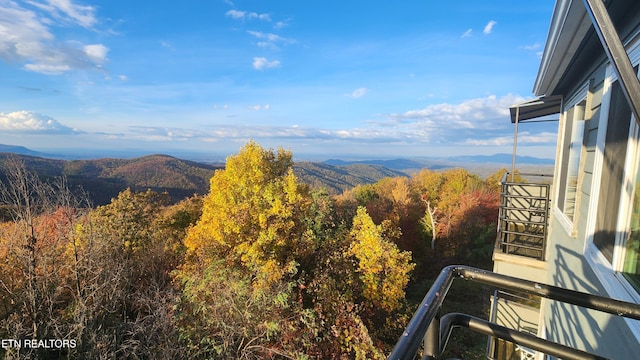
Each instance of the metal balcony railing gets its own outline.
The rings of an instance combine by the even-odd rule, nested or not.
[[[512,342],[527,348],[564,359],[604,359],[603,357],[537,337],[533,335],[504,327],[494,323],[465,314],[451,313],[440,317],[440,310],[453,280],[459,278],[475,281],[504,290],[522,292],[619,316],[640,320],[640,304],[630,303],[595,295],[575,291],[516,278],[466,266],[455,265],[444,268],[428,292],[396,344],[388,359],[393,360],[406,360],[415,359],[422,344],[424,348],[423,360],[438,359],[443,354],[452,330],[457,327],[465,327],[483,334]]]
[[[503,176],[501,184],[501,199],[498,222],[497,233],[496,249],[506,254],[523,256],[544,261],[550,204],[549,196],[550,190],[550,184],[536,183],[524,183],[507,181],[508,173]],[[522,174],[526,175],[545,176],[532,174]]]

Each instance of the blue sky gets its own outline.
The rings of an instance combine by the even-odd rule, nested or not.
[[[50,151],[89,148],[109,151],[134,150],[151,153],[175,153],[183,151],[217,154],[234,153],[251,138],[265,147],[285,147],[298,157],[349,154],[371,157],[438,156],[510,152],[514,130],[508,119],[508,106],[532,97],[532,90],[554,5],[552,0],[531,1],[413,0],[398,2],[332,1],[186,0],[182,1],[0,0],[0,143]],[[518,142],[521,154],[553,158],[557,123],[522,125]]]

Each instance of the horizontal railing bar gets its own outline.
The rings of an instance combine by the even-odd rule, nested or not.
[[[529,237],[538,238],[544,239],[545,236],[542,234],[526,233],[513,231],[503,230],[502,233],[506,234],[517,235],[521,235]]]
[[[502,243],[502,245],[512,248],[523,249],[535,251],[539,251],[541,252],[543,250],[542,247],[536,247],[524,245],[514,244],[506,243]],[[508,251],[507,249],[507,253],[511,253]]]
[[[546,203],[548,197],[547,192],[533,193],[529,191],[522,191],[518,192],[511,188],[509,188],[504,191],[499,192],[504,198],[519,199],[523,198],[526,199],[535,199],[541,201],[545,201]]]
[[[504,234],[515,235],[522,235],[526,236],[531,234],[532,236],[536,236],[543,235],[544,233],[543,229],[525,229],[523,230],[504,230],[500,231]],[[523,225],[538,225],[536,224],[520,224]]]
[[[530,176],[547,177],[553,177],[553,174],[548,174],[530,173],[519,173],[519,175],[524,176]]]
[[[525,199],[533,199],[543,201],[545,201],[546,203],[547,197],[546,195],[537,195],[525,194],[527,195],[514,194],[510,192],[506,192],[502,193],[501,191],[501,196],[502,194],[504,198]]]
[[[554,300],[583,307],[637,320],[640,320],[640,304],[631,303],[605,297],[562,288],[554,286],[508,276],[466,266],[453,266],[455,273],[463,278],[506,289],[517,290],[537,295]]]
[[[508,300],[515,299],[522,304],[522,302],[537,302],[537,306],[530,306],[532,307],[539,308],[539,299],[537,296],[534,301],[532,298],[528,298],[524,296],[513,293],[500,290],[496,290],[496,298],[499,299],[503,299]]]
[[[540,221],[534,221],[528,220],[514,219],[502,217],[500,217],[499,221],[503,221],[509,223],[514,223],[526,225],[541,225],[541,226],[546,224],[546,220]]]
[[[511,206],[499,206],[503,210],[509,210],[508,213],[517,213],[515,214],[509,214],[517,217],[514,219],[518,219],[517,215],[529,215],[541,217],[548,217],[549,211],[544,209],[537,210],[537,209],[520,208]],[[499,218],[501,219],[510,219],[508,214]]]
[[[450,313],[442,316],[440,326],[441,345],[440,352],[443,352],[453,329],[457,327],[465,327],[469,329],[486,335],[495,337],[526,346],[534,350],[542,352],[546,354],[564,359],[587,360],[589,359],[600,360],[608,359],[603,357],[563,345],[526,333],[504,327],[470,315],[458,313]]]
[[[631,303],[558,287],[541,283],[520,279],[467,266],[453,265],[444,268],[431,287],[390,354],[389,359],[394,360],[414,359],[417,353],[427,329],[436,316],[455,278],[462,278],[513,291],[519,291],[579,306],[633,319],[640,320],[640,304]]]
[[[524,182],[520,182],[504,181],[506,182],[501,182],[501,185],[510,186],[534,186],[545,187],[549,187],[552,185],[547,183],[531,182],[532,181]]]

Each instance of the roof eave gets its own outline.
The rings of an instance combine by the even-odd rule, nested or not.
[[[578,0],[558,0],[555,6],[545,47],[537,76],[535,82],[533,92],[537,96],[553,95],[556,87],[562,75],[566,70],[591,26],[591,22],[586,11],[584,4]]]
[[[541,97],[513,105],[509,108],[511,120],[512,123],[530,121],[536,121],[536,120],[546,116],[559,113],[562,105],[562,96],[547,96]]]

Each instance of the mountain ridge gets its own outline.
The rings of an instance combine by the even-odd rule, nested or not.
[[[46,180],[65,176],[72,191],[80,188],[87,192],[93,204],[97,206],[107,204],[122,191],[129,188],[135,191],[145,191],[149,189],[159,192],[168,192],[174,202],[196,194],[202,195],[209,192],[209,181],[216,170],[225,168],[220,165],[215,165],[180,159],[167,155],[158,154],[129,159],[107,158],[88,160],[75,160],[53,159],[37,156],[0,152],[0,180],[6,181],[7,162],[12,158],[16,158],[24,164],[26,169]],[[406,173],[376,165],[357,164],[341,166],[308,162],[296,162],[293,166],[294,172],[300,181],[314,187],[324,188],[334,195],[361,184],[373,183],[385,177],[408,176]]]
[[[5,161],[12,156],[16,156],[24,163],[26,168],[44,178],[67,177],[70,187],[81,187],[91,195],[91,199],[95,205],[106,204],[120,192],[128,188],[137,191],[144,191],[148,189],[160,192],[168,191],[174,202],[195,194],[205,194],[209,192],[209,181],[215,170],[224,168],[224,164],[211,164],[203,162],[180,159],[169,155],[159,154],[148,155],[132,158],[107,158],[70,160],[31,150],[25,147],[0,144],[0,179],[4,180]],[[294,163],[293,170],[300,181],[314,187],[322,187],[334,195],[358,185],[374,183],[383,178],[388,177],[408,176],[422,169],[439,170],[457,167],[477,168],[472,172],[485,176],[494,172],[507,163],[511,164],[511,154],[497,154],[490,156],[480,155],[443,158],[432,158],[410,159],[405,158],[361,160],[351,161],[332,159],[321,162],[299,161]],[[518,157],[518,166],[527,163],[548,167],[552,160],[529,157]]]

